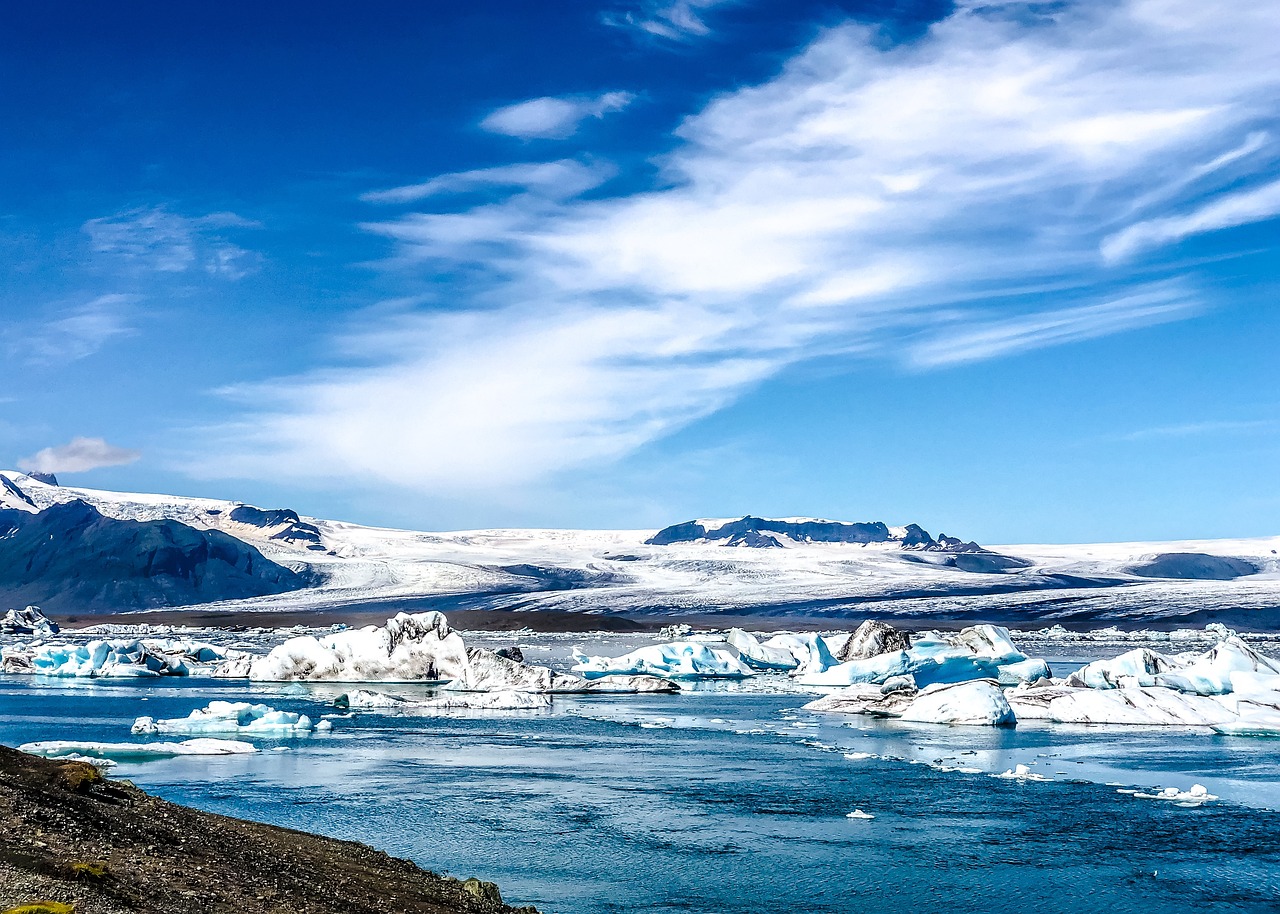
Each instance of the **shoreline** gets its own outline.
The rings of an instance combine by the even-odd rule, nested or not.
[[[387,914],[537,914],[536,908],[505,905],[493,883],[441,876],[362,844],[210,813],[162,800],[127,782],[108,779],[85,762],[43,759],[0,745],[0,909],[51,901],[50,912],[75,909],[76,914],[126,914],[161,911],[184,912],[231,911],[247,914]]]

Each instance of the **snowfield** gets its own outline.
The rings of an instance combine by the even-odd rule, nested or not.
[[[712,538],[652,546],[655,531],[491,530],[434,533],[378,528],[257,509],[233,501],[121,493],[46,484],[18,472],[0,472],[0,493],[6,506],[27,511],[81,498],[111,518],[142,520],[173,519],[198,528],[220,530],[256,547],[266,558],[295,570],[314,572],[319,584],[298,592],[204,605],[227,611],[333,609],[358,605],[440,599],[456,607],[705,617],[723,612],[817,620],[878,617],[1104,625],[1114,622],[1145,625],[1217,621],[1252,630],[1280,629],[1280,538],[1068,545],[987,545],[983,552],[932,551],[904,544],[905,527],[891,527],[887,542],[811,542],[771,532],[767,549]],[[789,517],[780,523],[805,525],[809,520]],[[710,529],[728,521],[701,521]]]

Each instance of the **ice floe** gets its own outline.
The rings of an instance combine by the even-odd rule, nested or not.
[[[575,647],[573,655],[576,662],[573,669],[589,679],[612,675],[648,675],[671,679],[743,678],[755,675],[755,671],[730,650],[716,648],[705,643],[690,641],[678,641],[665,644],[642,647],[621,657],[588,657]]]
[[[283,681],[296,680],[365,682],[376,681],[449,681],[461,675],[468,667],[467,651],[461,637],[450,630],[445,616],[437,611],[417,614],[399,613],[382,626],[370,626],[318,636],[306,635],[293,638],[272,649],[268,655],[253,662],[248,671],[250,679],[257,681]]]
[[[854,811],[846,814],[846,818],[860,820],[873,820],[876,815],[867,813],[857,807]]]
[[[1051,778],[1032,771],[1026,764],[1018,764],[1013,768],[1002,773],[993,775],[993,777],[1010,780],[1015,780],[1024,782],[1031,781],[1043,782],[1052,780]]]
[[[331,726],[328,721],[313,722],[308,715],[276,710],[266,705],[243,702],[212,701],[206,708],[194,710],[185,718],[159,720],[146,716],[137,718],[130,731],[136,735],[175,734],[231,734],[246,737],[263,737],[274,738],[304,735],[320,730],[329,730]]]
[[[182,639],[136,639],[91,640],[86,643],[43,642],[7,647],[0,651],[0,672],[64,677],[126,678],[130,677],[185,676],[197,671],[210,671],[222,662],[244,660],[248,655],[201,642]]]
[[[914,697],[900,715],[903,721],[959,725],[1010,726],[1016,723],[1015,715],[998,684],[990,680],[975,680],[956,684],[940,684],[927,687]]]
[[[1153,793],[1144,792],[1136,790],[1121,790],[1117,792],[1130,794],[1136,798],[1169,801],[1181,806],[1188,807],[1198,806],[1208,802],[1217,801],[1219,797],[1208,792],[1207,788],[1199,784],[1195,784],[1188,790],[1184,791],[1174,787],[1166,787]]]
[[[1033,661],[1017,649],[1006,629],[986,624],[971,627],[950,635],[930,631],[917,638],[908,649],[900,649],[836,664],[824,670],[815,670],[796,677],[802,685],[835,687],[866,683],[883,683],[896,677],[909,677],[918,687],[983,679],[1002,679],[1009,683],[1047,678],[1049,671],[1044,661]]]
[[[57,634],[60,630],[59,626],[45,616],[38,606],[27,606],[22,609],[9,609],[0,620],[0,634],[7,635],[31,635],[47,637]]]
[[[49,741],[28,743],[19,747],[20,751],[50,758],[68,758],[74,756],[110,759],[116,761],[139,760],[180,756],[229,755],[255,753],[259,749],[249,742],[216,738],[195,738],[179,742],[117,743],[63,741]]]

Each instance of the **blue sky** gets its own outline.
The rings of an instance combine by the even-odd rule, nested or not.
[[[50,469],[74,484],[227,497],[359,521],[435,529],[493,526],[656,526],[696,516],[796,514],[907,523],[990,542],[1245,536],[1280,532],[1280,231],[1280,9],[1270,4],[1207,5],[1181,0],[1037,4],[670,2],[352,4],[30,4],[10,12],[0,40],[0,187],[0,465]]]

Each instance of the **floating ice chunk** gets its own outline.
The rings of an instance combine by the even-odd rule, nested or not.
[[[852,752],[850,753],[845,753],[843,758],[853,761],[858,761],[870,759],[878,757],[874,753],[864,752]]]
[[[617,694],[652,693],[670,693],[680,691],[680,686],[671,680],[651,675],[610,675],[588,680],[581,691],[586,693]]]
[[[60,629],[58,625],[46,617],[38,606],[27,606],[23,609],[9,609],[0,620],[0,634],[11,635],[33,635],[41,637],[49,637],[58,633]]]
[[[91,758],[106,758],[116,761],[153,759],[180,756],[249,754],[259,751],[254,745],[243,741],[212,738],[197,738],[178,742],[126,743],[109,743],[62,741],[50,741],[30,743],[20,746],[20,751],[51,758],[65,758],[73,756],[83,756]]]
[[[726,642],[737,651],[741,660],[754,669],[763,670],[793,670],[799,665],[799,661],[791,651],[783,647],[765,646],[753,635],[740,629],[734,628],[727,633]]]
[[[886,653],[909,649],[911,645],[910,636],[879,620],[867,620],[862,623],[855,632],[842,638],[842,643],[834,649],[837,660],[841,662],[864,659]]]
[[[1050,668],[1044,660],[1035,658],[1028,659],[1011,663],[1002,664],[997,667],[998,673],[998,680],[1001,685],[1013,686],[1022,683],[1029,683],[1044,680],[1048,680],[1051,676]]]
[[[1141,799],[1150,799],[1171,801],[1184,806],[1196,806],[1219,799],[1217,795],[1210,794],[1204,786],[1199,784],[1194,784],[1188,791],[1182,791],[1175,787],[1166,787],[1154,793],[1132,792],[1132,796]]]
[[[362,689],[358,689],[339,696],[334,700],[334,706],[342,710],[361,710],[392,709],[407,706],[410,702],[404,697]]]
[[[861,820],[871,820],[875,818],[875,815],[867,813],[858,808],[847,814],[845,818]]]
[[[1117,724],[1157,726],[1175,725],[1208,727],[1233,722],[1237,715],[1212,698],[1182,693],[1164,687],[1136,687],[1110,690],[1080,688],[1065,690],[1047,703],[1048,719],[1062,723],[1091,724]],[[1016,697],[1012,705],[1022,707]]]
[[[727,643],[736,650],[742,661],[755,670],[822,670],[837,663],[825,639],[818,634],[778,634],[762,643],[752,634],[736,628],[730,630],[726,638]]]
[[[351,681],[447,681],[462,675],[468,666],[467,651],[461,638],[450,630],[444,615],[437,611],[417,614],[399,613],[383,626],[341,631],[321,636],[300,636],[286,641],[252,664],[248,678],[258,681],[314,680]]]
[[[862,714],[880,717],[897,717],[909,706],[917,693],[915,689],[899,690],[888,693],[882,692],[882,687],[871,684],[856,684],[803,705],[804,710],[852,714]]]
[[[246,657],[242,652],[222,649],[205,643],[182,639],[92,640],[85,644],[51,642],[6,648],[0,652],[0,672],[70,677],[121,678],[172,675],[185,676],[196,669],[232,658]]]
[[[679,679],[743,678],[755,675],[755,671],[729,651],[717,649],[698,642],[682,641],[659,645],[643,647],[621,657],[587,657],[575,648],[574,657],[578,661],[573,668],[589,679],[609,675],[649,675]]]
[[[243,702],[212,701],[206,708],[192,711],[188,717],[157,720],[151,717],[138,717],[132,727],[133,734],[229,734],[252,737],[283,737],[307,734],[317,730],[328,730],[331,726],[325,720],[316,725],[307,715],[277,710],[266,705]]]
[[[1099,689],[1159,686],[1197,695],[1222,695],[1233,691],[1232,675],[1243,673],[1267,677],[1280,675],[1280,664],[1257,653],[1232,632],[1203,655],[1185,654],[1170,656],[1145,648],[1139,648],[1108,660],[1096,661],[1072,673],[1066,680],[1067,684]]]
[[[1009,769],[1002,773],[993,775],[993,777],[1012,780],[1025,781],[1036,781],[1041,782],[1053,780],[1051,778],[1032,771],[1026,764],[1017,764],[1013,769]]]
[[[549,694],[508,689],[476,693],[470,692],[455,693],[424,701],[412,703],[411,708],[433,711],[448,710],[540,710],[552,706]]]
[[[901,719],[907,721],[959,725],[1011,726],[1016,723],[1015,715],[998,684],[991,680],[975,680],[953,684],[940,684],[927,687],[916,696],[901,714]]]

